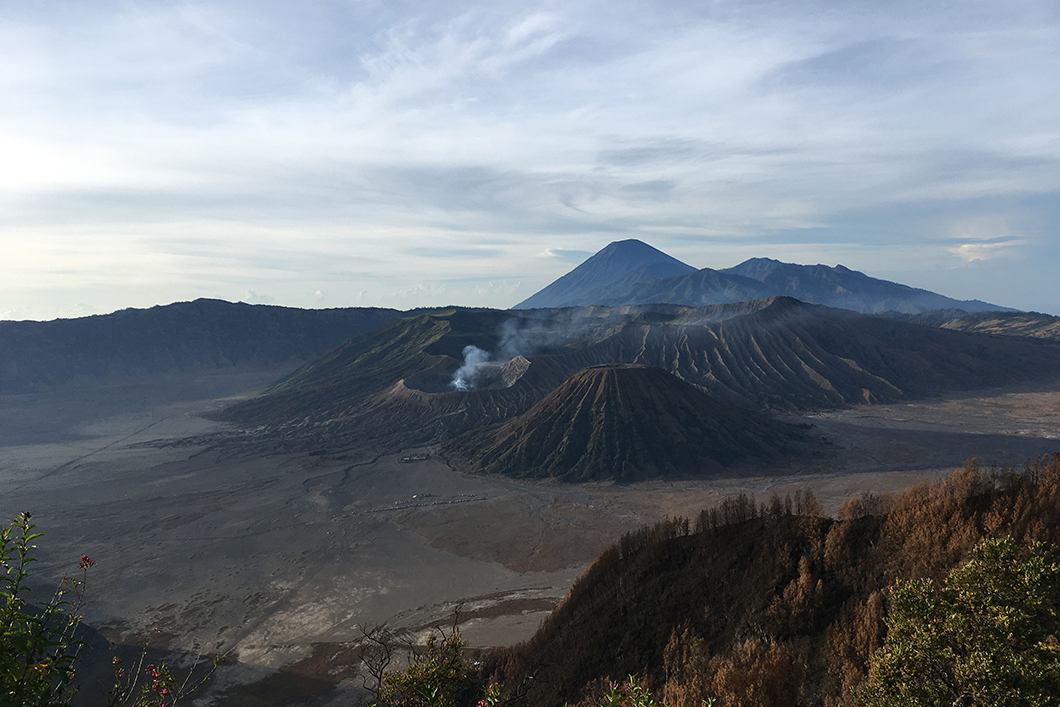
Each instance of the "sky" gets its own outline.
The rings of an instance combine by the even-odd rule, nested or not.
[[[0,320],[71,317],[207,297],[301,307],[462,305],[508,307],[526,298],[612,241],[636,237],[696,267],[726,268],[753,256],[846,267],[952,296],[1060,315],[1060,5],[1055,0],[928,2],[809,0],[765,2],[577,1],[406,2],[402,0],[231,1],[191,2],[21,0],[0,5]]]

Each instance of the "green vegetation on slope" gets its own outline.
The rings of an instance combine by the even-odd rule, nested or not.
[[[1009,537],[985,539],[973,549],[968,560],[950,573],[944,587],[938,587],[931,579],[897,580],[889,592],[890,608],[886,621],[887,633],[883,646],[874,653],[869,681],[856,695],[864,707],[929,707],[940,705],[1008,706],[1047,707],[1060,701],[1060,615],[1060,563],[1045,544],[1033,543],[1022,558],[1019,546]]]

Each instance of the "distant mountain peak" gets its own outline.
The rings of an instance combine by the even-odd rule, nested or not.
[[[638,263],[649,262],[680,262],[662,251],[638,239],[627,239],[619,241],[614,241],[610,243],[590,258],[635,258]]]
[[[897,312],[912,313],[951,308],[969,312],[1013,310],[977,300],[957,300],[925,290],[872,277],[842,265],[798,265],[764,257],[751,258],[733,267],[720,270],[696,269],[637,239],[613,242],[562,277],[513,308],[517,309],[604,305],[615,306],[650,304],[672,304],[696,307],[766,298],[775,295],[786,295],[805,302],[867,313]]]
[[[633,285],[639,282],[696,272],[694,268],[637,239],[628,239],[611,243],[565,275],[517,305],[512,309],[555,308],[588,304],[606,304]]]

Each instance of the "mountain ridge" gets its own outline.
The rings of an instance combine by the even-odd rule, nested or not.
[[[104,315],[46,321],[0,321],[0,393],[25,393],[73,383],[103,382],[135,375],[209,370],[288,363],[294,365],[314,359],[350,339],[402,314],[396,309],[371,308],[304,309],[230,302],[213,299],[199,299],[142,309],[127,309]]]
[[[957,300],[923,289],[872,277],[839,264],[833,267],[820,264],[812,265],[799,265],[766,258],[753,258],[719,272],[745,277],[760,282],[775,293],[791,296],[810,303],[850,309],[864,313],[881,313],[887,311],[906,313],[919,313],[939,309],[957,309],[968,312],[995,311],[1016,311],[979,300]]]
[[[813,304],[819,304],[866,313],[896,312],[914,314],[940,309],[955,309],[968,312],[1013,312],[1017,310],[977,300],[959,300],[926,290],[873,277],[841,265],[799,265],[768,258],[751,258],[735,266],[718,270],[707,268],[697,270],[668,256],[651,246],[635,239],[612,243],[557,280],[512,308],[517,309],[602,305],[609,306],[656,304],[675,304],[694,307],[786,295]],[[665,267],[655,265],[662,262],[671,263]]]
[[[1060,377],[1060,346],[1047,340],[966,333],[804,303],[787,296],[700,308],[650,306],[565,308],[554,310],[448,310],[395,321],[298,371],[266,395],[240,402],[218,413],[218,418],[263,431],[252,444],[281,444],[284,448],[342,450],[359,445],[430,444],[523,414],[577,371],[600,364],[638,364],[658,367],[742,410],[793,412],[913,399],[944,392],[955,392]],[[469,343],[497,357],[476,365],[501,368],[520,356],[525,360],[503,375],[497,370],[484,377],[482,386],[462,393],[451,385],[458,370],[469,364],[460,354]],[[379,353],[402,342],[403,362],[378,360]],[[519,352],[508,345],[522,335],[528,347]]]

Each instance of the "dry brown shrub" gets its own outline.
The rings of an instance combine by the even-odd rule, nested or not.
[[[664,663],[666,678],[662,699],[667,707],[702,707],[703,703],[711,696],[710,676],[708,670],[710,656],[704,641],[691,630],[687,624],[679,630],[674,630],[664,652]]]
[[[825,656],[826,669],[830,680],[837,689],[829,690],[831,694],[828,704],[836,706],[847,706],[853,704],[851,689],[860,683],[867,673],[870,657],[882,642],[885,631],[883,620],[885,612],[883,599],[880,591],[873,591],[865,601],[855,601],[843,607],[838,618],[826,631]]]
[[[882,495],[864,491],[860,496],[852,496],[842,503],[838,510],[838,519],[842,521],[850,521],[869,516],[876,516],[885,514],[888,509],[891,497],[887,495]]]
[[[512,652],[526,658],[504,664],[504,680],[521,679],[534,668],[533,684],[544,687],[525,702],[530,707],[554,707],[580,699],[599,677],[619,671],[638,672],[662,685],[661,699],[672,707],[700,707],[704,698],[716,696],[721,705],[820,705],[824,707],[851,707],[850,690],[864,679],[871,654],[884,636],[882,591],[897,578],[929,577],[939,581],[985,536],[1010,535],[1022,544],[1035,540],[1060,544],[1060,454],[1029,461],[1021,475],[1011,468],[984,470],[974,460],[948,478],[878,499],[864,496],[844,505],[838,521],[815,516],[813,496],[801,491],[793,498],[798,517],[788,516],[787,503],[772,502],[753,511],[750,503],[738,500],[701,514],[700,535],[646,530],[607,552],[571,590],[569,598],[532,641]]]
[[[708,671],[711,675],[710,690],[717,699],[714,707],[798,707],[801,703],[800,697],[801,667],[788,647],[781,643],[769,643],[752,637],[736,645],[728,655],[715,657],[708,665]]]
[[[788,631],[797,631],[811,624],[815,614],[820,608],[824,593],[823,581],[815,577],[811,570],[809,559],[804,555],[799,562],[799,574],[785,588],[781,593],[776,595],[766,613]]]

